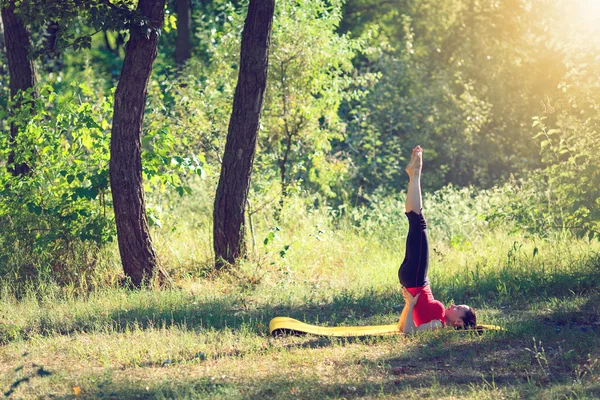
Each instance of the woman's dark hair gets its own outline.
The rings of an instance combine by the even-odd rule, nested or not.
[[[465,314],[463,318],[462,317],[463,323],[462,329],[477,329],[476,316],[476,315],[472,307],[468,307],[470,308],[465,312]]]

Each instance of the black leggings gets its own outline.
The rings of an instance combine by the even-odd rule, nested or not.
[[[429,261],[428,240],[426,228],[426,222],[423,215],[411,211],[406,213],[409,223],[409,229],[406,242],[406,248],[405,257],[398,272],[398,275],[401,285],[407,288],[427,286],[429,283],[427,276]]]

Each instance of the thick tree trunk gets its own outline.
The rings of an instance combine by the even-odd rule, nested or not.
[[[244,215],[255,151],[264,94],[266,86],[271,26],[274,12],[274,0],[250,0],[242,37],[240,60],[240,67],[221,170],[214,206],[214,246],[217,270],[234,263],[235,260],[245,255],[244,233],[245,227]]]
[[[177,26],[177,36],[175,54],[176,65],[180,67],[190,58],[192,45],[191,42],[191,0],[176,0]]]
[[[138,11],[148,19],[147,24],[141,27],[137,26],[130,31],[131,37],[126,46],[126,53],[117,89],[115,93],[113,122],[110,155],[110,176],[120,254],[126,276],[130,277],[132,284],[138,287],[145,283],[149,283],[160,271],[159,261],[150,236],[145,207],[145,198],[142,181],[141,148],[142,127],[147,91],[147,86],[151,73],[153,62],[157,55],[158,30],[163,25],[165,0],[139,0]]]
[[[28,56],[31,45],[29,33],[23,22],[15,13],[14,1],[10,1],[6,7],[3,7],[1,12],[3,25],[4,39],[8,64],[10,80],[10,94],[13,99],[20,90],[26,90],[34,87],[36,83],[36,75],[33,61],[28,59]],[[24,175],[30,172],[30,166],[25,162],[19,162],[15,163],[15,154],[12,149],[8,158],[8,169],[15,176]],[[11,137],[11,146],[18,134],[18,128],[13,122],[10,127]],[[17,107],[27,105],[18,103]]]

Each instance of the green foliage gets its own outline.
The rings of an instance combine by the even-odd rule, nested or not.
[[[306,0],[299,2],[283,2],[278,5],[273,28],[273,36],[270,55],[269,79],[262,122],[264,128],[261,134],[259,157],[257,161],[259,168],[276,171],[285,196],[288,186],[301,185],[330,197],[347,192],[345,179],[349,165],[348,159],[342,155],[331,153],[332,141],[344,141],[345,122],[340,118],[338,111],[342,102],[351,99],[357,100],[364,97],[366,87],[376,79],[376,75],[370,74],[353,75],[352,58],[364,51],[363,41],[335,33],[341,17],[342,1],[324,2],[317,0]]]
[[[343,178],[348,170],[348,159],[331,153],[331,142],[343,140],[344,124],[337,111],[344,100],[363,97],[366,86],[376,78],[373,74],[353,75],[352,59],[363,50],[363,42],[335,32],[341,17],[341,2],[324,2],[320,0],[308,0],[300,2],[285,1],[278,4],[273,24],[268,83],[259,139],[254,187],[258,192],[267,191],[276,181],[284,193],[304,188],[333,197],[345,191]],[[222,147],[238,72],[240,36],[246,10],[237,11],[230,5],[220,8],[217,17],[202,20],[201,42],[211,44],[206,51],[210,58],[210,64],[206,67],[192,60],[187,71],[201,77],[199,83],[204,111],[202,121],[208,124],[205,135],[214,146]],[[214,26],[215,19],[223,21],[217,30]]]
[[[170,80],[167,76],[163,76],[161,84],[154,80],[150,85],[147,106],[148,113],[145,118],[142,139],[142,165],[146,191],[150,192],[156,189],[172,188],[182,196],[191,193],[191,188],[185,184],[184,179],[192,173],[204,178],[206,164],[204,152],[196,146],[197,142],[193,141],[193,132],[197,129],[194,125],[194,114],[187,114],[200,105],[191,103],[186,96],[185,89],[179,88],[181,80],[177,79]]]
[[[491,228],[506,226],[511,233],[552,237],[558,232],[598,233],[599,166],[598,161],[598,52],[590,38],[575,38],[560,29],[571,13],[564,3],[541,0],[503,2],[458,0],[409,2],[286,0],[278,3],[273,28],[268,83],[248,209],[255,225],[260,215],[272,226],[281,224],[269,218],[275,208],[281,217],[325,213],[332,227],[362,231],[385,243],[396,238],[404,217],[401,190],[406,179],[403,167],[414,143],[425,147],[425,204],[433,235],[454,248],[468,248],[473,238]],[[42,271],[56,270],[74,246],[102,247],[114,235],[106,168],[109,141],[111,91],[118,77],[128,27],[140,21],[133,1],[76,1],[20,2],[17,11],[30,26],[37,55],[41,55],[43,33],[50,22],[58,22],[60,59],[49,74],[40,73],[40,82],[51,83],[30,111],[25,109],[13,116],[3,113],[1,162],[3,182],[1,245],[6,250],[15,242],[18,252],[2,252],[2,271],[17,271],[27,263]],[[176,18],[170,2],[148,95],[143,132],[143,171],[150,224],[161,231],[180,216],[172,215],[181,196],[192,192],[191,175],[210,176],[195,211],[205,216],[197,225],[210,226],[211,198],[225,141],[239,65],[239,47],[245,15],[245,2],[193,2],[194,53],[184,69],[171,68]],[[9,117],[20,125],[18,160],[31,161],[34,173],[19,180],[5,172]],[[296,244],[286,238],[277,245],[269,238],[270,249],[283,263],[293,258]],[[0,67],[0,110],[9,110],[7,69],[4,62]],[[287,197],[285,211],[277,202],[283,192]],[[97,30],[108,30],[106,45]],[[28,254],[37,261],[19,263]],[[43,65],[48,61],[40,56],[36,62]]]
[[[551,40],[551,34],[544,26],[546,14],[555,9],[542,2],[475,2],[462,0],[379,3],[366,0],[350,0],[346,7],[344,28],[359,33],[368,29],[372,32],[369,43],[373,49],[358,65],[364,69],[381,71],[383,77],[363,102],[351,106],[346,119],[350,121],[348,140],[338,148],[355,154],[354,184],[368,193],[379,187],[391,190],[397,187],[398,180],[404,181],[402,170],[406,156],[417,143],[425,148],[427,179],[422,183],[429,188],[439,188],[448,183],[489,187],[507,177],[513,169],[530,169],[540,165],[539,156],[530,150],[534,145],[530,133],[529,121],[539,102],[558,81],[562,73],[560,66],[546,61],[560,55],[560,49],[539,44]]]
[[[471,187],[459,188],[449,185],[434,192],[424,194],[424,210],[432,239],[448,243],[455,247],[470,246],[476,239],[490,230],[490,224],[487,218],[498,205],[506,203],[510,194],[500,189],[482,190]],[[357,229],[367,235],[373,235],[382,243],[396,242],[398,238],[406,234],[405,199],[405,192],[393,196],[380,190],[372,194],[365,194],[367,203],[351,207],[341,205],[334,209],[331,213],[345,229]]]
[[[511,200],[500,207],[492,217],[504,217],[517,221],[520,226],[537,233],[550,234],[553,230],[570,231],[580,235],[600,235],[600,161],[598,157],[600,150],[600,98],[596,89],[600,83],[600,69],[593,51],[597,46],[591,38],[580,38],[573,44],[566,40],[561,43],[564,58],[565,74],[553,93],[542,102],[543,116],[533,117],[534,138],[539,142],[541,156],[545,167],[526,178],[519,184],[513,183],[506,185],[508,191],[512,193]]]
[[[8,279],[38,278],[42,281],[52,280],[63,283],[76,282],[83,284],[94,276],[101,247],[114,240],[115,230],[109,181],[110,132],[112,113],[112,97],[99,96],[106,82],[92,77],[90,69],[74,76],[89,79],[88,83],[60,85],[61,91],[57,93],[49,83],[41,86],[38,99],[32,100],[29,92],[21,94],[17,101],[31,105],[5,117],[0,138],[0,161],[3,166],[0,170],[0,274]],[[182,196],[192,192],[186,181],[190,175],[204,176],[204,156],[187,152],[186,139],[180,135],[176,124],[170,125],[163,102],[165,97],[162,92],[151,90],[148,115],[144,129],[142,158],[145,188],[147,192],[173,190]],[[15,149],[16,162],[27,162],[32,168],[31,174],[20,177],[11,176],[5,164],[10,149]],[[149,223],[160,227],[160,206],[150,204]],[[14,144],[10,145],[9,125],[12,121],[18,126],[19,133]]]
[[[106,1],[100,0],[82,1],[72,0],[46,0],[42,1],[16,1],[16,12],[26,23],[35,27],[33,35],[38,35],[50,24],[57,24],[57,40],[51,48],[46,48],[41,44],[35,47],[31,53],[32,57],[36,58],[43,54],[54,56],[58,55],[62,50],[69,49],[76,51],[91,48],[93,35],[103,30],[127,30],[131,27],[147,25],[147,21],[133,9],[135,1],[129,0]]]
[[[10,97],[10,88],[8,71],[7,60],[4,51],[0,51],[0,111],[0,116],[5,114],[5,110],[8,110],[8,101]],[[5,45],[1,44],[0,48],[0,49]],[[0,118],[1,122],[3,118]]]
[[[2,192],[0,200],[0,271],[7,279],[24,278],[27,274],[22,268],[29,268],[31,273],[43,279],[54,278],[60,281],[70,281],[77,278],[68,274],[74,271],[65,268],[66,259],[73,258],[73,253],[84,251],[80,243],[88,243],[91,249],[111,240],[114,233],[109,187],[108,166],[109,144],[105,133],[110,121],[111,99],[103,98],[92,101],[90,87],[86,84],[72,83],[67,91],[57,94],[50,85],[41,86],[38,99],[32,100],[29,92],[22,93],[16,101],[25,102],[32,107],[22,106],[7,118],[0,137],[0,160],[6,160],[9,150],[15,150],[15,162],[26,162],[32,169],[30,174],[18,177],[12,176],[5,167],[0,170],[0,185]],[[19,133],[14,143],[9,146],[9,131],[6,125],[12,122],[18,126]],[[93,253],[85,268],[92,269],[95,263]]]

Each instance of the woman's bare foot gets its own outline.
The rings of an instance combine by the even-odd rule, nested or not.
[[[405,170],[411,178],[416,175],[414,174],[420,175],[422,168],[422,155],[423,149],[418,145],[413,149],[409,163],[405,169]]]

